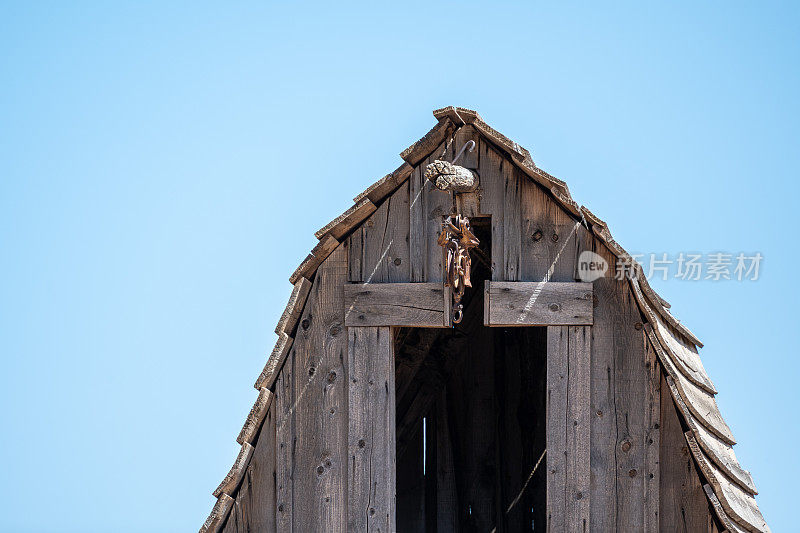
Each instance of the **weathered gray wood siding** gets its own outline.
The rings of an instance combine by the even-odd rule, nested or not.
[[[478,170],[481,190],[464,202],[469,215],[492,216],[492,281],[576,281],[577,259],[582,250],[594,250],[610,263],[610,276],[614,275],[615,257],[576,219],[555,203],[549,192],[523,175],[502,151],[466,126],[448,148],[445,142],[417,166],[408,179],[324,261],[316,275],[290,351],[274,387],[276,398],[270,412],[275,424],[275,522],[279,531],[343,531],[347,528],[348,460],[347,334],[342,309],[343,283],[434,282],[442,280],[442,254],[436,240],[442,218],[452,207],[452,198],[426,184],[421,174],[428,163],[443,155],[449,160],[469,137],[477,141],[475,152],[465,154],[461,164]],[[628,283],[607,278],[594,282],[595,306],[590,345],[590,481],[588,531],[705,531],[713,521],[687,454],[682,431],[652,351],[648,349],[640,315]],[[234,512],[227,526],[231,532],[244,518]],[[235,504],[241,509],[252,488],[240,493]],[[257,445],[257,455],[264,446],[264,434],[272,442],[268,427]],[[252,484],[274,482],[264,478],[245,481]],[[705,529],[694,529],[694,524],[704,524]],[[259,475],[268,477],[269,466]]]

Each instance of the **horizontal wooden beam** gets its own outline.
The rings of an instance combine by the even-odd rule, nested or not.
[[[348,284],[344,285],[345,309],[345,326],[392,326],[450,328],[449,297],[440,282],[432,283],[402,283]]]
[[[516,282],[486,281],[484,291],[484,325],[492,327],[532,326],[593,325],[593,287],[591,283],[571,282]]]

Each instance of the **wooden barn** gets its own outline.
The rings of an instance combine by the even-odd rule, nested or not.
[[[401,154],[403,164],[355,197],[353,206],[317,232],[318,243],[289,279],[295,288],[277,327],[278,341],[255,385],[259,395],[237,439],[242,448],[228,474],[213,494],[218,499],[201,532],[469,531],[482,533],[530,531],[769,532],[757,505],[754,481],[733,453],[735,439],[714,401],[717,393],[698,356],[702,343],[670,313],[670,305],[650,288],[640,268],[615,240],[603,220],[573,201],[566,184],[536,166],[527,150],[488,126],[474,110],[450,107],[434,111],[436,126]]]

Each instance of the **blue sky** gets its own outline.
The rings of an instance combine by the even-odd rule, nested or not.
[[[707,344],[700,354],[720,393],[717,400],[738,441],[739,461],[755,475],[761,509],[775,531],[790,530],[800,459],[795,449],[800,434],[793,407],[798,403],[798,263],[796,215],[800,90],[800,12],[792,3],[563,3],[559,6],[523,3],[441,3],[348,4],[4,2],[0,9],[0,377],[2,532],[189,531],[197,529],[214,503],[210,493],[234,461],[238,430],[256,396],[252,386],[274,342],[273,328],[291,291],[287,278],[314,243],[313,232],[349,206],[354,195],[401,163],[397,154],[433,126],[432,109],[451,104],[477,109],[491,125],[528,148],[539,166],[568,182],[574,197],[608,222],[615,236],[628,250],[646,252],[761,252],[765,258],[758,282],[654,281],[677,315]]]

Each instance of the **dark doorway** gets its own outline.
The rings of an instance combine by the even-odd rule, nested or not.
[[[488,328],[483,326],[483,280],[490,275],[487,261],[473,260],[473,288],[466,294],[464,320],[452,329],[399,328],[396,333],[397,499],[397,527],[400,532],[464,531],[485,533],[496,532],[542,531],[546,528],[546,460],[542,460],[535,473],[530,475],[545,449],[546,328]]]

